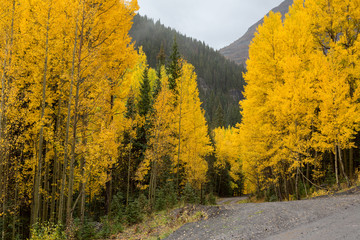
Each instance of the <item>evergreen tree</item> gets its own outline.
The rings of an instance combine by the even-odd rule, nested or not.
[[[157,76],[158,78],[156,79],[153,91],[153,98],[154,100],[160,91],[161,89],[161,81],[162,73],[161,75],[162,69],[162,67],[165,66],[165,61],[166,57],[164,49],[163,44],[161,44],[160,50],[157,56]]]
[[[167,67],[167,73],[169,76],[169,89],[177,93],[177,85],[176,80],[180,77],[181,73],[180,58],[180,56],[176,39],[176,37],[175,36],[172,49],[172,53],[170,57],[170,62],[168,66]]]
[[[129,96],[126,103],[126,110],[125,117],[128,119],[135,118],[136,112],[135,100],[133,92],[133,91],[131,88]]]
[[[145,151],[147,148],[147,144],[149,136],[149,130],[151,126],[149,114],[152,112],[152,108],[153,102],[151,96],[151,90],[150,83],[148,75],[148,70],[149,69],[145,68],[143,74],[143,80],[140,86],[140,92],[138,104],[138,111],[139,115],[142,119],[142,124],[137,127],[136,138],[133,144],[133,150],[138,158],[136,164],[136,166],[143,160]]]
[[[220,103],[219,103],[215,111],[215,115],[213,121],[213,126],[214,128],[219,127],[225,126],[224,115],[224,111]]]
[[[141,83],[140,88],[140,92],[138,104],[138,111],[140,116],[145,117],[150,112],[151,104],[151,91],[150,82],[148,76],[148,70],[146,67],[143,74],[143,80]]]
[[[165,64],[166,55],[165,52],[163,42],[160,47],[160,50],[156,58],[157,60],[157,75],[160,80],[161,77],[161,66],[164,66]]]

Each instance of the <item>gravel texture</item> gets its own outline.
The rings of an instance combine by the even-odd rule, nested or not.
[[[234,201],[229,201],[221,206],[214,206],[216,214],[210,214],[208,219],[193,223],[186,224],[179,229],[167,238],[168,240],[183,239],[189,240],[236,239],[324,239],[360,239],[360,189],[356,188],[348,192],[315,199],[285,202],[248,203],[238,204]]]

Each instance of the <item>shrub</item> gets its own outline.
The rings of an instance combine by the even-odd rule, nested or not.
[[[125,198],[122,192],[118,191],[116,195],[114,195],[113,199],[111,202],[111,214],[114,218],[121,219],[124,217],[125,213]]]
[[[191,186],[189,183],[187,183],[183,191],[182,201],[185,203],[190,203],[192,204],[199,203],[199,198],[196,193],[196,192]]]
[[[145,212],[150,213],[150,209],[151,210],[149,205],[149,201],[148,200],[144,194],[140,194],[138,200],[139,207],[141,211],[141,212]]]
[[[31,236],[30,240],[63,240],[67,239],[67,238],[64,231],[60,225],[56,225],[51,223],[46,223],[42,224],[35,224],[31,229]]]
[[[125,215],[127,223],[130,225],[138,223],[142,221],[143,217],[141,210],[139,206],[139,200],[134,200],[136,201],[130,201],[128,204],[128,205],[125,210]]]
[[[85,220],[84,224],[82,224],[80,223],[80,219],[76,218],[74,222],[77,227],[76,228],[77,230],[75,234],[76,238],[76,239],[80,240],[93,239],[96,234],[96,226],[95,222],[90,222],[92,221]]]
[[[166,203],[165,194],[163,189],[158,189],[156,192],[155,209],[156,211],[160,211],[165,209],[166,205]]]
[[[213,193],[214,192],[210,192],[206,197],[206,204],[215,205],[216,203],[216,198]]]
[[[165,186],[165,196],[166,208],[170,209],[174,207],[176,205],[177,201],[177,197],[175,188],[173,183],[172,182],[168,182]]]

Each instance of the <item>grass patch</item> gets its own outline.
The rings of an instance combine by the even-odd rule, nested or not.
[[[248,198],[246,199],[240,200],[236,202],[236,204],[240,204],[249,203],[252,201]]]
[[[197,211],[195,206],[189,205],[182,208],[158,212],[144,218],[143,222],[132,226],[126,227],[122,233],[112,237],[118,239],[130,239],[128,240],[143,239],[154,240],[163,239],[167,237],[183,225],[187,223],[194,222],[198,221],[202,219],[207,219],[207,214],[202,211]]]

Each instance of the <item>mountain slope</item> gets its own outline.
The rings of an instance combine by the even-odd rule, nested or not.
[[[256,31],[257,27],[263,23],[263,18],[249,28],[247,32],[240,38],[228,46],[221,49],[220,48],[220,53],[224,55],[227,58],[239,64],[243,64],[245,63],[247,58],[248,58],[248,52],[250,43]],[[278,6],[271,10],[271,11],[276,12],[280,12],[283,16],[288,12],[289,6],[291,6],[293,2],[293,0],[286,0],[283,2]]]
[[[148,62],[151,67],[156,67],[156,58],[159,52],[161,44],[163,44],[166,56],[170,56],[175,35],[181,56],[193,65],[198,76],[198,83],[201,101],[203,102],[202,106],[205,110],[207,120],[211,128],[219,126],[234,125],[240,121],[239,102],[241,100],[244,82],[242,76],[243,68],[227,59],[218,52],[208,46],[204,43],[181,34],[175,30],[161,24],[160,21],[155,22],[149,18],[138,15],[134,17],[134,23],[130,33],[135,42],[136,47],[142,46],[145,53],[146,53]]]

